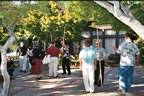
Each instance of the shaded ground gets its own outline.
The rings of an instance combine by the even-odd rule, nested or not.
[[[125,94],[122,94],[118,92],[116,92],[116,90],[118,87],[118,85],[117,68],[106,68],[105,73],[105,83],[103,87],[102,88],[95,86],[95,93],[91,94],[89,93],[85,93],[84,87],[81,75],[81,73],[78,68],[72,68],[72,73],[71,75],[59,75],[59,77],[57,78],[49,78],[48,75],[48,69],[47,65],[42,65],[42,79],[40,80],[36,80],[34,79],[34,75],[29,75],[27,71],[27,73],[20,73],[18,67],[14,73],[15,77],[15,79],[13,80],[11,80],[10,90],[9,92],[9,96],[144,96],[144,71],[142,67],[138,66],[135,68],[134,77],[134,83],[131,91]],[[57,72],[60,74],[62,73],[61,67],[60,70]]]

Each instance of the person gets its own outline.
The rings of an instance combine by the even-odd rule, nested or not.
[[[103,86],[104,78],[104,69],[105,71],[104,64],[104,60],[108,58],[106,53],[105,49],[101,47],[101,43],[98,41],[97,40],[96,45],[95,51],[97,56],[96,55],[97,59],[97,70],[95,70],[95,80],[94,84],[98,86],[101,86],[101,82],[102,84]],[[100,67],[99,61],[100,63],[101,61],[101,69]],[[100,57],[99,54],[99,47],[100,49]],[[100,76],[100,75],[102,76],[102,82]],[[100,70],[101,70],[101,74],[100,74]]]
[[[113,46],[114,49],[117,54],[120,54],[120,62],[118,71],[119,81],[119,88],[116,90],[121,92],[123,93],[127,92],[131,89],[131,85],[133,80],[133,75],[135,63],[139,63],[140,55],[139,49],[138,48],[131,40],[131,35],[127,33],[126,35],[125,33],[125,41],[121,44],[120,45],[118,49],[117,48]],[[136,55],[136,60],[135,58]]]
[[[47,50],[46,55],[50,55],[50,60],[51,60],[49,64],[48,63],[49,69],[49,77],[52,77],[57,78],[58,76],[57,72],[58,66],[58,57],[60,53],[60,50],[56,47],[54,42],[52,42],[51,41],[50,46]]]
[[[20,56],[19,57],[20,68],[20,72],[22,72],[26,73],[27,57],[27,49],[24,45],[24,42],[20,42],[20,46],[18,48],[16,52],[16,57]]]
[[[8,73],[12,79],[13,73],[15,69],[14,63],[10,56],[7,56],[7,69]]]
[[[33,55],[32,51],[33,53],[33,50],[30,45],[27,50],[27,54],[29,59],[28,62],[29,66],[29,70],[31,70],[32,61]]]
[[[79,55],[80,65],[80,70],[82,70],[83,79],[86,92],[88,92],[93,93],[94,91],[94,70],[96,70],[96,61],[97,63],[96,58],[96,53],[94,49],[90,47],[91,43],[90,40],[86,40],[85,43],[86,48],[84,48],[80,51]]]
[[[63,71],[62,75],[66,74],[66,69],[67,67],[68,75],[71,75],[70,65],[69,60],[69,46],[64,43],[66,42],[62,41],[61,40],[62,49],[61,47],[62,59],[62,67]],[[65,69],[65,67],[66,67],[66,68]]]
[[[33,52],[33,57],[32,62],[35,64],[32,65],[30,74],[36,74],[35,80],[36,79],[38,80],[42,78],[41,75],[41,65],[40,61],[41,51],[39,48],[38,44],[35,44],[34,48],[32,54]]]

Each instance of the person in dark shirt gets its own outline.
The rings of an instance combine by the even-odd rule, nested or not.
[[[13,59],[12,61],[10,56],[7,56],[7,69],[8,73],[10,76],[11,78],[13,75],[13,73],[15,69]]]
[[[60,50],[56,47],[54,42],[52,42],[51,41],[50,46],[47,50],[46,55],[50,55],[51,58],[49,59],[51,60],[49,64],[48,63],[49,69],[49,75],[50,77],[54,76],[56,79],[58,76],[57,72],[58,66],[58,57],[60,53]]]
[[[35,44],[35,46],[32,53],[33,53],[33,57],[32,62],[34,62],[36,63],[32,65],[31,70],[31,74],[37,74],[35,78],[36,79],[41,79],[41,66],[40,61],[41,51],[38,46],[38,44]]]
[[[20,46],[18,48],[16,52],[16,56],[19,56],[20,68],[20,72],[24,72],[25,73],[26,72],[27,58],[27,49],[24,45],[24,42],[20,42]]]
[[[62,75],[66,74],[66,69],[67,67],[68,75],[71,75],[70,65],[69,60],[69,46],[64,43],[66,42],[62,41],[61,40],[62,49],[61,47],[62,57],[62,65],[63,71]],[[66,67],[66,68],[65,69],[65,67]]]

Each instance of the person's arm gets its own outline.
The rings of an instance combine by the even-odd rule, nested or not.
[[[103,47],[102,52],[103,56],[102,57],[103,60],[108,59],[108,57],[104,48]]]
[[[95,57],[94,62],[94,68],[96,71],[97,67],[96,69],[97,63],[97,59]]]
[[[114,46],[112,46],[115,51],[116,54],[121,54],[116,50],[118,49]]]
[[[64,45],[63,47],[68,51],[69,51],[69,46],[65,44]]]
[[[82,70],[82,59],[79,59],[80,67],[81,72]]]

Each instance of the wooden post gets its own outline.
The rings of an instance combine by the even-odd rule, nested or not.
[[[65,34],[66,26],[64,24],[64,29],[63,38],[63,42],[65,40],[64,37],[65,39]],[[63,52],[61,55],[61,66],[63,62]],[[63,51],[63,48],[62,49]]]
[[[101,89],[103,87],[102,80],[102,76],[101,63],[100,58],[99,59],[99,63],[100,73],[101,85]],[[100,43],[99,39],[99,35],[98,28],[96,29],[97,33],[97,42]],[[98,44],[98,56],[100,57],[100,46]]]

